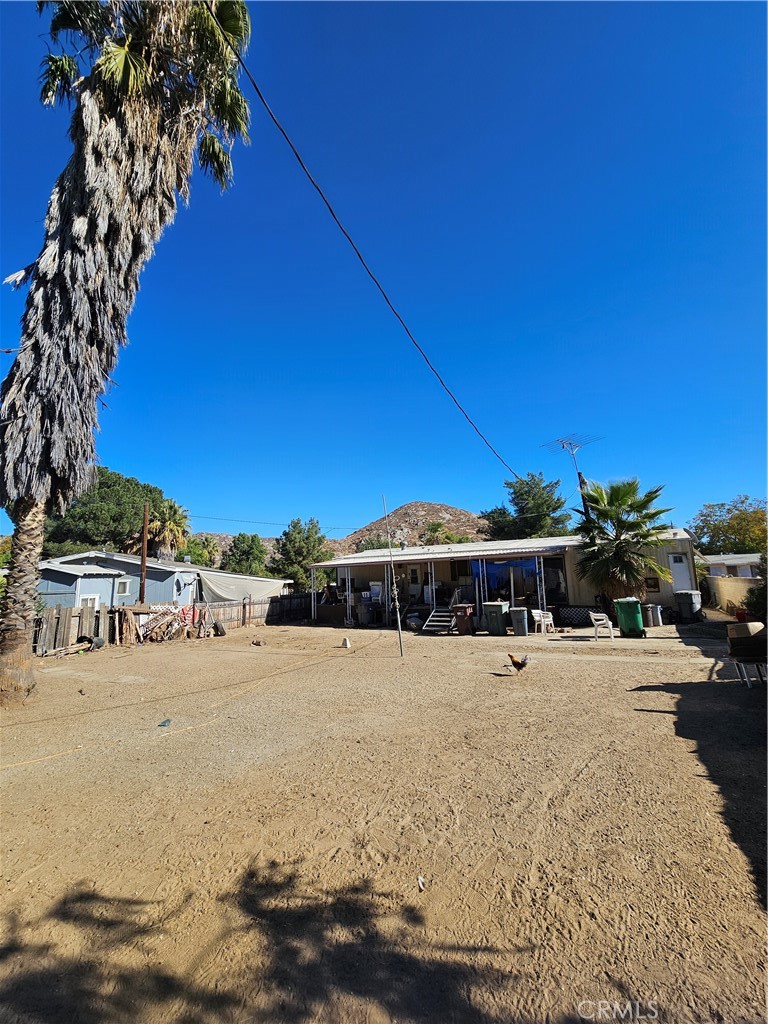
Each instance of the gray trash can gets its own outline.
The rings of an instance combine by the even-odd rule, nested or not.
[[[649,604],[644,604],[642,607],[642,613],[643,625],[646,627],[653,627],[653,606]]]
[[[510,607],[509,612],[512,627],[515,635],[523,636],[527,636],[529,632],[528,627],[528,609],[525,607]]]
[[[496,601],[483,603],[483,613],[485,618],[487,630],[490,635],[499,636],[506,636],[506,616],[509,609],[508,602]]]
[[[701,612],[702,604],[700,591],[680,591],[675,593],[680,620],[684,623],[698,621],[703,617]]]
[[[655,604],[650,605],[652,621],[651,626],[662,626],[662,606]]]

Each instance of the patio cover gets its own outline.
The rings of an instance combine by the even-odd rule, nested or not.
[[[257,601],[281,594],[285,585],[293,581],[281,579],[271,579],[232,573],[214,572],[207,572],[203,570],[198,570],[202,586],[203,597],[207,602],[230,601],[241,601],[250,597]]]

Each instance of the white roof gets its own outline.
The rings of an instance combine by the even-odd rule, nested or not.
[[[85,559],[92,559],[109,560],[127,563],[134,566],[141,566],[141,556],[103,550],[92,550],[72,555],[68,555],[49,560],[50,566],[60,569],[64,566],[71,567],[77,562],[77,567],[96,569],[98,566],[83,566],[80,560]],[[233,574],[221,570],[197,565],[190,562],[180,562],[151,558],[147,558],[146,564],[148,569],[165,571],[170,574],[180,572],[215,574],[220,574],[225,577]],[[262,577],[244,574],[235,574],[252,579],[271,583],[277,581],[271,577]],[[102,573],[114,573],[119,576],[124,574],[116,570],[100,569]],[[293,583],[293,580],[281,580],[285,584]]]
[[[97,565],[81,565],[61,564],[58,559],[40,561],[39,566],[41,572],[46,569],[75,577],[97,576],[116,577],[124,575],[120,570],[107,568]]]
[[[509,559],[560,554],[569,548],[577,547],[583,543],[583,538],[578,535],[555,537],[497,541],[476,541],[462,544],[430,545],[391,549],[391,558],[397,565],[412,562],[481,559]],[[346,555],[340,555],[331,560],[313,564],[312,568],[333,568],[362,565],[390,564],[390,549],[373,549]],[[684,529],[669,529],[662,534],[663,540],[689,539],[690,535]]]
[[[734,566],[756,564],[760,561],[760,553],[750,553],[746,554],[722,554],[702,555],[701,560],[710,565],[729,565]]]

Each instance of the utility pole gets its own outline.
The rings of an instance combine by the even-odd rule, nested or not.
[[[391,584],[393,593],[398,634],[400,654],[402,659],[404,656],[402,630],[397,582],[395,575],[395,568],[392,550],[392,545],[386,501],[384,495],[382,495],[382,501],[384,509],[390,560],[390,570]]]
[[[149,503],[145,501],[141,548],[140,588],[139,591],[139,603],[143,604],[145,600],[147,551],[148,543],[149,509]]]

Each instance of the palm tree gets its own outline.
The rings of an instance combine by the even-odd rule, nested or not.
[[[215,566],[219,557],[219,548],[215,538],[209,535],[206,535],[199,539],[203,558],[202,565]]]
[[[576,570],[580,578],[588,580],[608,599],[632,596],[645,597],[646,577],[653,575],[669,582],[672,578],[670,571],[653,558],[653,549],[664,543],[663,535],[667,527],[657,521],[670,510],[654,507],[664,486],[658,486],[641,495],[637,478],[612,483],[606,488],[595,482],[588,482],[582,490],[586,510],[573,509],[580,518],[578,529],[584,540]]]
[[[469,543],[471,538],[467,535],[460,535],[448,529],[445,523],[438,521],[434,521],[428,523],[424,531],[421,536],[422,543],[428,545],[452,544]]]
[[[120,346],[126,342],[126,321],[134,302],[140,273],[165,227],[173,221],[179,196],[187,202],[194,157],[224,190],[232,179],[231,148],[237,137],[246,139],[250,111],[237,83],[237,56],[247,44],[251,25],[244,0],[173,2],[169,0],[65,0],[37,5],[52,8],[51,41],[68,40],[61,53],[49,53],[43,63],[41,99],[45,103],[74,102],[70,131],[74,152],[53,189],[47,211],[43,249],[32,264],[7,280],[16,286],[30,282],[23,318],[20,349],[0,392],[0,505],[10,506],[15,528],[6,595],[0,613],[1,688],[17,688],[19,675],[30,672],[29,640],[46,512],[62,510],[94,483],[96,404],[110,380]]]
[[[189,535],[189,521],[188,512],[171,499],[164,499],[153,520],[149,522],[149,540],[152,545],[155,556],[159,558],[173,559],[178,549],[187,539]]]

